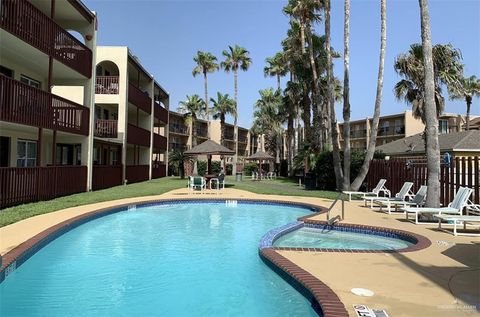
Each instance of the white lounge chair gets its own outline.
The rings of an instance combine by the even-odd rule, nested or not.
[[[415,214],[415,224],[421,224],[426,222],[419,222],[418,219],[419,214],[443,215],[445,214],[462,216],[462,211],[467,205],[468,200],[473,190],[469,188],[464,187],[460,187],[455,196],[452,202],[446,207],[433,208],[417,207],[413,207],[403,208],[406,213],[406,218],[408,221],[409,217],[408,217],[411,213]]]
[[[390,191],[385,187],[386,179],[380,179],[380,180],[374,189],[370,192],[349,191],[343,191],[343,193],[348,195],[349,197],[349,201],[351,201],[351,196],[354,195],[361,195],[363,199],[366,195],[374,195],[379,198],[379,195],[382,191],[386,196],[390,197],[391,195]]]
[[[442,220],[447,221],[447,225],[453,225],[453,236],[463,235],[470,236],[480,236],[480,233],[459,233],[456,227],[463,224],[463,228],[466,229],[466,224],[469,223],[471,224],[476,223],[480,226],[480,216],[476,215],[465,215],[467,216],[459,215],[435,215],[434,217],[439,218],[438,229],[452,234],[452,231],[448,230],[442,228]]]
[[[225,174],[221,173],[220,173],[217,178],[212,178],[210,181],[211,187],[215,189],[219,190],[223,188],[224,190],[225,186]]]
[[[422,185],[412,200],[399,202],[401,201],[392,201],[387,203],[391,206],[387,206],[388,208],[389,214],[391,214],[390,210],[392,205],[395,206],[395,212],[399,211],[398,210],[398,206],[403,206],[403,208],[412,207],[420,207],[424,205],[427,192],[427,187],[426,185]],[[404,209],[401,213],[405,213]]]
[[[411,182],[405,182],[399,192],[393,198],[385,197],[366,197],[364,198],[365,202],[370,201],[370,207],[373,208],[373,204],[376,204],[380,206],[380,210],[383,207],[381,206],[386,205],[388,210],[389,215],[391,213],[391,209],[392,203],[404,202],[406,201],[406,197],[410,197],[414,195],[411,191],[412,186],[413,188],[413,183]]]

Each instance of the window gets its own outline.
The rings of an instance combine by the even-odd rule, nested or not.
[[[9,165],[10,142],[10,138],[1,136],[0,139],[0,167],[8,167]]]
[[[40,82],[36,80],[22,74],[20,77],[20,81],[23,83],[36,88],[40,89]]]
[[[448,120],[439,120],[439,133],[441,134],[445,134],[449,132],[449,129]]]
[[[110,149],[110,165],[117,165],[118,163],[118,149],[114,148],[115,149]]]
[[[59,165],[73,165],[74,150],[74,146],[73,145],[65,144],[57,144],[56,153],[56,164]]]
[[[6,67],[2,66],[0,66],[0,74],[2,74],[10,78],[13,78],[13,70],[10,69]]]
[[[102,66],[98,65],[96,67],[96,76],[102,76],[103,74],[103,70]]]
[[[37,143],[36,141],[22,140],[18,140],[17,145],[17,167],[37,166],[36,165]]]

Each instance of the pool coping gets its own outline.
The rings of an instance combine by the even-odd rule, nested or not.
[[[213,201],[224,202],[233,200],[245,202],[272,203],[302,207],[318,211],[297,219],[305,223],[326,225],[327,221],[315,220],[310,218],[326,213],[327,208],[312,203],[273,199],[257,198],[190,198],[179,197],[174,199],[170,198],[148,199],[133,202],[123,203],[113,206],[99,208],[71,218],[54,225],[25,241],[3,255],[3,261],[0,271],[0,283],[13,271],[43,247],[63,234],[82,224],[100,217],[125,210],[132,206],[146,206],[161,203],[183,203],[191,201]],[[285,250],[292,251],[323,252],[379,253],[387,253],[392,250],[356,250],[334,249],[299,248],[268,247],[259,250],[259,255],[270,267],[305,296],[305,292],[311,294],[310,299],[315,301],[320,305],[324,317],[332,317],[349,316],[345,306],[338,296],[330,287],[314,276],[289,260],[277,252]],[[382,227],[337,223],[336,225],[342,225],[372,230],[385,230],[403,235],[409,235],[415,237],[418,242],[408,248],[392,251],[397,252],[409,252],[424,249],[431,245],[431,241],[425,237],[411,232],[401,230]]]

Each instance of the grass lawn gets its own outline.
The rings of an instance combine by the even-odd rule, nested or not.
[[[159,195],[174,189],[185,187],[187,180],[176,177],[168,177],[124,186],[120,186],[98,191],[81,193],[58,198],[52,200],[26,204],[5,209],[0,212],[0,227],[34,216],[67,208],[94,203],[125,198],[155,195]],[[284,179],[257,181],[251,181],[250,177],[246,177],[243,182],[236,182],[233,176],[227,176],[226,181],[227,187],[235,188],[261,194],[267,194],[316,197],[331,199],[336,199],[337,193],[329,191],[309,190],[305,190],[294,181],[289,179]]]

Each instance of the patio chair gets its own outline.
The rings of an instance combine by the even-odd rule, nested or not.
[[[251,174],[252,180],[258,180],[258,173],[254,171],[252,171],[252,176]]]
[[[447,207],[431,208],[419,207],[415,207],[403,208],[406,213],[406,219],[409,220],[408,216],[411,213],[415,214],[415,224],[430,224],[427,222],[419,222],[418,219],[419,214],[444,215],[444,214],[455,215],[461,216],[463,210],[467,205],[468,200],[473,190],[469,188],[465,187],[460,187],[451,203]]]
[[[210,181],[211,187],[216,189],[219,190],[222,188],[224,189],[225,187],[225,175],[224,173],[220,173],[217,178],[212,178]]]
[[[391,196],[391,194],[389,190],[385,187],[386,179],[380,179],[380,180],[374,189],[370,192],[349,191],[343,191],[343,193],[348,195],[349,197],[349,201],[351,201],[351,196],[354,195],[362,195],[362,199],[363,198],[367,195],[375,195],[377,198],[381,192],[389,197]]]
[[[398,201],[403,202],[407,196],[412,196],[414,195],[411,193],[411,189],[414,183],[410,182],[405,182],[399,192],[392,198],[388,197],[366,196],[363,198],[365,202],[365,206],[367,203],[367,201],[370,201],[370,208],[373,208],[373,204],[376,203],[380,205],[382,201]]]
[[[458,226],[463,224],[464,231],[466,229],[466,225],[475,223],[480,226],[480,216],[478,215],[435,215],[434,217],[439,220],[438,225],[438,229],[446,232],[451,233],[455,236],[461,235],[470,236],[480,236],[480,232],[478,233],[462,233],[458,232],[457,227]],[[442,227],[442,220],[447,221],[446,225],[453,225],[453,231],[447,230]]]
[[[200,176],[193,176],[190,182],[190,187],[189,185],[191,191],[198,189],[201,191],[205,190],[206,188],[206,182],[204,178]]]
[[[387,207],[388,214],[391,214],[391,209],[393,205],[395,208],[395,212],[398,212],[398,206],[402,206],[403,208],[412,207],[420,207],[424,205],[425,200],[427,192],[427,185],[422,185],[417,192],[413,198],[414,199],[400,201],[392,199],[390,200],[378,200],[374,201],[380,205],[380,210],[382,210],[383,206]],[[403,209],[400,213],[406,213]]]

